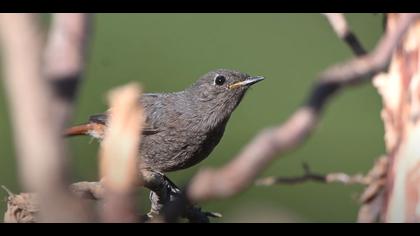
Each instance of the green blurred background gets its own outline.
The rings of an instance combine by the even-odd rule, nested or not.
[[[252,88],[234,113],[221,142],[207,160],[190,169],[168,174],[179,185],[186,183],[200,167],[220,167],[241,150],[260,129],[278,124],[286,119],[303,101],[317,74],[330,65],[352,57],[352,53],[344,43],[338,39],[321,14],[97,14],[95,18],[94,33],[85,80],[81,88],[73,123],[84,122],[90,114],[106,110],[106,94],[111,88],[133,81],[141,82],[146,92],[175,91],[183,89],[209,70],[220,68],[231,68],[255,75],[263,75],[268,79]],[[368,170],[376,158],[384,152],[383,129],[380,117],[381,101],[371,84],[360,87],[347,89],[332,100],[312,137],[299,149],[283,156],[271,164],[262,176],[276,175],[283,176],[301,175],[302,171],[301,162],[307,162],[314,171],[322,173],[341,171],[352,173],[361,173]],[[206,210],[221,212],[225,217],[213,221],[220,222],[352,222],[356,219],[358,208],[357,197],[362,191],[362,187],[333,184],[307,183],[293,186],[253,187],[230,199],[207,202],[201,206]],[[21,191],[18,181],[8,106],[1,83],[0,90],[0,183],[15,192]],[[93,181],[97,178],[97,156],[98,144],[85,137],[70,139],[74,181],[88,180]],[[382,16],[378,14],[346,14],[350,26],[369,50],[374,47],[382,33]],[[147,193],[143,191],[138,198],[144,212],[148,209]],[[5,201],[0,201],[0,211],[5,212]],[[0,192],[1,200],[6,198],[6,192]]]

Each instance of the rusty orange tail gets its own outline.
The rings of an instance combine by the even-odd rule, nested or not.
[[[88,134],[90,128],[90,124],[80,124],[82,125],[77,125],[69,128],[65,130],[64,136],[67,137],[82,135],[84,135]]]
[[[100,137],[103,136],[105,129],[105,125],[96,123],[88,123],[84,124],[73,126],[65,130],[64,136],[67,137],[77,136],[82,135],[91,135]]]

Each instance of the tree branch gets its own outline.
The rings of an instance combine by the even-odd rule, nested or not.
[[[82,13],[53,13],[52,20],[44,55],[44,66],[45,74],[48,79],[51,86],[53,99],[52,102],[52,110],[58,119],[54,120],[59,122],[59,125],[63,130],[71,117],[78,88],[83,77],[86,61],[88,45],[91,37],[92,17],[90,14]]]
[[[141,140],[140,134],[143,127],[144,121],[143,108],[138,105],[138,100],[141,95],[141,89],[138,84],[134,83],[112,90],[109,95],[110,107],[110,117],[107,126],[105,138],[101,143],[100,154],[100,169],[105,191],[103,209],[101,216],[102,220],[106,222],[136,222],[139,218],[136,213],[135,198],[135,189],[142,180],[137,170],[141,167],[141,162],[138,158],[139,147]]]
[[[20,179],[25,191],[38,192],[40,201],[40,221],[53,222],[73,222],[88,221],[92,218],[85,204],[69,194],[66,188],[68,179],[68,169],[64,143],[61,138],[61,128],[57,124],[59,119],[51,108],[53,94],[45,79],[45,75],[42,64],[42,32],[38,20],[38,14],[0,14],[0,39],[2,44],[3,60],[5,67],[5,74],[4,81],[10,104],[18,162]]]
[[[342,13],[323,13],[323,14],[327,19],[335,32],[339,38],[346,42],[348,45],[352,50],[355,55],[360,56],[361,56],[367,53],[366,51],[356,36],[350,29],[344,16]]]
[[[420,128],[419,124],[420,112],[420,65],[419,61],[420,49],[420,20],[417,20],[410,28],[397,48],[393,53],[391,62],[388,71],[377,75],[372,81],[382,99],[382,104],[381,117],[383,121],[385,134],[384,135],[385,146],[389,160],[389,166],[383,196],[382,195],[383,203],[380,209],[380,222],[420,222],[420,151],[418,143],[420,138]],[[387,18],[386,31],[393,31],[398,30],[398,23],[403,16],[399,13],[388,13]]]
[[[364,176],[360,174],[354,175],[353,176],[343,173],[331,173],[324,175],[312,172],[309,167],[305,162],[303,165],[304,173],[302,176],[290,177],[268,177],[256,180],[256,185],[267,186],[282,184],[298,184],[310,181],[325,183],[340,183],[348,185],[353,184],[357,184],[366,185],[370,184],[371,180],[370,176]]]

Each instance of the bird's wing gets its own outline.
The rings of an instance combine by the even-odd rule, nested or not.
[[[108,117],[108,114],[106,113],[99,113],[101,114],[96,114],[89,117],[89,121],[94,123],[106,125]],[[154,127],[146,122],[146,123],[143,128],[142,133],[144,135],[152,135],[160,132],[160,130],[158,128]]]
[[[143,128],[142,134],[145,135],[152,135],[161,132],[161,131],[162,130],[157,127],[157,122],[152,122],[156,120],[154,116],[156,113],[155,108],[156,110],[156,106],[153,106],[154,101],[158,96],[158,94],[144,94],[141,100],[142,100],[145,112],[146,117],[146,121]],[[108,112],[103,112],[105,113],[96,114],[89,117],[89,122],[91,122],[99,124],[106,125],[109,116]]]

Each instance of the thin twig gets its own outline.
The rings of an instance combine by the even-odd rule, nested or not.
[[[364,176],[360,174],[354,175],[353,176],[343,173],[331,173],[324,175],[312,172],[309,167],[305,162],[303,165],[304,173],[302,176],[290,177],[268,177],[256,180],[256,185],[269,186],[281,184],[298,184],[310,181],[318,182],[323,183],[340,183],[348,185],[353,184],[357,184],[366,185],[370,184],[371,180],[370,176]]]
[[[7,193],[9,197],[13,197],[15,194],[9,190],[6,186],[2,185],[1,184],[1,188],[3,188]]]

